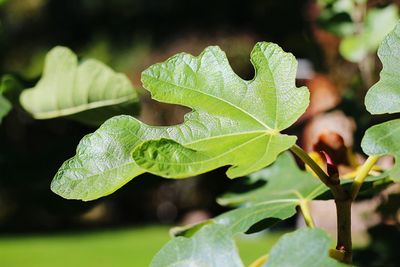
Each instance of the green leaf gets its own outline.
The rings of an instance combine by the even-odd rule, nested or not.
[[[400,137],[400,119],[396,119],[373,126],[367,130],[363,138],[361,145],[365,153],[369,155],[391,155],[395,156],[395,165],[390,173],[390,177],[395,181],[400,182]]]
[[[319,229],[314,229],[304,228],[288,234],[285,234],[270,251],[269,256],[263,267],[318,267],[322,266],[327,267],[341,267],[350,266],[339,262],[329,257],[328,252],[331,242],[332,242],[329,236],[323,231]]]
[[[276,220],[283,220],[291,217],[296,214],[296,207],[303,201],[310,201],[328,190],[328,188],[317,179],[309,173],[299,169],[292,155],[288,152],[280,155],[275,163],[259,172],[255,173],[250,176],[251,180],[263,181],[264,185],[244,193],[229,193],[218,199],[218,204],[240,207],[222,214],[214,218],[201,223],[200,225],[209,224],[221,224],[233,234],[243,232],[247,232],[250,228],[263,221],[268,226],[276,222]],[[173,231],[177,235],[190,235],[199,228],[199,225],[193,225],[175,228]],[[260,229],[250,230],[252,232]]]
[[[196,232],[201,226],[209,224],[221,224],[233,234],[245,232],[254,232],[265,229],[280,220],[288,219],[296,214],[296,207],[299,206],[301,201],[310,201],[317,198],[322,199],[331,199],[331,195],[325,196],[329,192],[328,188],[315,177],[308,172],[299,169],[293,157],[289,152],[285,152],[278,157],[275,163],[268,167],[251,175],[245,180],[248,184],[240,186],[241,193],[228,193],[224,195],[217,200],[219,204],[238,208],[224,213],[214,218],[196,224],[173,228],[171,232],[175,235],[180,235],[189,236]],[[374,190],[375,184],[386,179],[387,175],[382,175],[378,177],[369,177],[363,185],[361,192],[369,192]],[[351,180],[345,180],[341,183],[350,185]]]
[[[196,235],[190,238],[182,237],[178,237],[173,239],[164,246],[154,257],[150,265],[152,267],[226,267],[242,267],[244,266],[239,256],[235,243],[227,230],[223,226],[217,225],[207,225],[197,232]]]
[[[274,164],[256,173],[250,175],[250,180],[255,181],[265,181],[264,185],[258,188],[242,193],[228,193],[217,200],[219,204],[233,206],[246,206],[258,204],[265,204],[265,202],[271,202],[275,203],[281,201],[284,203],[288,203],[292,202],[297,203],[301,200],[311,200],[328,190],[328,188],[324,185],[318,179],[308,172],[299,169],[291,153],[287,152],[280,155]]]
[[[64,197],[88,200],[97,198],[113,192],[132,178],[146,171],[166,177],[181,178],[195,175],[226,165],[232,165],[226,174],[231,177],[243,176],[267,166],[275,160],[278,154],[292,146],[297,137],[284,135],[278,132],[292,125],[305,110],[309,102],[309,92],[305,87],[295,88],[295,75],[297,63],[293,55],[286,53],[277,45],[270,43],[257,43],[251,54],[251,60],[256,70],[256,77],[250,81],[243,80],[232,71],[224,52],[217,47],[208,47],[198,58],[184,53],[175,56],[162,63],[154,65],[142,73],[143,84],[152,94],[153,98],[163,102],[184,105],[194,110],[185,116],[184,124],[168,127],[160,127],[148,126],[129,116],[121,116],[108,120],[95,133],[84,138],[77,148],[77,155],[62,165],[52,184],[52,190]]]
[[[138,97],[129,80],[125,75],[115,72],[97,60],[92,59],[84,60],[79,66],[77,57],[72,51],[65,47],[55,47],[46,55],[45,65],[42,77],[35,87],[25,90],[20,97],[20,101],[23,107],[37,119],[48,119],[57,117],[74,115],[74,119],[81,119],[92,124],[95,124],[113,116],[130,111],[129,114],[135,111],[134,104],[138,101]],[[87,114],[90,109],[95,115]],[[82,116],[81,112],[86,112]]]
[[[179,54],[163,63],[154,65],[142,73],[143,85],[151,92],[154,99],[164,102],[188,106],[200,114],[207,114],[211,119],[198,121],[200,126],[183,133],[185,140],[150,140],[135,148],[132,156],[138,165],[150,172],[166,177],[186,177],[209,171],[222,166],[231,165],[226,174],[232,178],[243,176],[260,169],[272,163],[278,154],[288,149],[295,143],[296,137],[283,135],[278,132],[292,125],[304,111],[308,105],[309,91],[305,88],[296,88],[295,84],[296,60],[292,55],[284,52],[277,45],[269,43],[257,43],[251,54],[251,60],[256,70],[256,77],[250,81],[244,81],[233,72],[224,53],[217,47],[209,47],[197,58],[184,54]]]
[[[384,8],[372,8],[368,10],[366,17],[363,31],[347,37],[343,39],[340,45],[340,52],[343,57],[352,62],[360,62],[370,53],[375,52],[382,40],[393,28],[399,19],[397,5],[389,5]]]
[[[373,114],[394,113],[400,112],[400,82],[398,76],[400,73],[400,60],[399,56],[400,46],[400,23],[398,23],[395,28],[383,41],[378,50],[378,55],[383,64],[383,68],[380,74],[380,79],[368,92],[365,99],[365,103],[368,111]],[[372,127],[367,130],[361,144],[364,152],[369,155],[385,155],[389,154],[395,156],[396,163],[390,174],[391,178],[395,181],[400,181],[400,137],[400,120],[396,119]]]
[[[221,225],[206,225],[199,230],[196,234],[191,237],[177,237],[168,242],[155,256],[150,266],[153,267],[166,267],[170,266],[179,267],[186,267],[190,266],[203,267],[225,267],[244,266],[239,256],[231,233]],[[278,242],[272,247],[267,260],[263,267],[294,267],[342,267],[349,266],[333,259],[328,256],[328,251],[332,240],[323,230],[306,228],[298,230],[292,233],[283,235]]]
[[[398,23],[395,28],[383,41],[378,50],[378,56],[382,62],[383,68],[380,74],[380,80],[368,90],[365,100],[366,108],[372,114],[395,113],[400,112],[400,81],[399,77],[400,71],[400,58],[399,54],[400,48],[400,23]]]

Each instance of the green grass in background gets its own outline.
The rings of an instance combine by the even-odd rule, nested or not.
[[[148,266],[155,253],[169,240],[168,227],[162,226],[151,226],[138,228],[101,231],[78,233],[67,233],[50,235],[20,236],[6,236],[0,237],[0,267],[6,267],[124,267],[143,267]],[[243,260],[247,264],[266,253],[279,237],[282,233],[271,233],[263,235],[258,235],[249,237],[239,236],[237,242]]]

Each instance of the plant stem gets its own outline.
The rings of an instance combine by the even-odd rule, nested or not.
[[[343,262],[350,264],[352,263],[352,245],[351,222],[351,210],[352,200],[353,199],[349,198],[344,200],[336,199],[335,200],[337,216],[337,243],[336,250],[343,251],[344,255]]]
[[[299,204],[300,204],[300,209],[302,213],[304,220],[307,226],[311,228],[315,228],[315,224],[310,211],[309,206],[309,201],[305,199],[302,199]]]
[[[352,247],[351,224],[351,214],[352,196],[340,185],[340,180],[332,177],[329,177],[318,165],[303,149],[296,145],[291,147],[291,151],[295,154],[316,173],[319,178],[326,186],[330,188],[335,200],[337,215],[337,245],[336,249],[340,250],[344,255],[343,262],[348,263],[352,263]]]
[[[352,200],[355,200],[363,183],[368,175],[369,172],[373,167],[378,160],[380,156],[369,156],[362,166],[357,172],[357,174],[352,185],[352,190],[351,192]]]

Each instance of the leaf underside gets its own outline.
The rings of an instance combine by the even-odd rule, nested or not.
[[[177,237],[168,242],[154,257],[150,266],[157,267],[243,267],[244,265],[240,258],[231,233],[229,233],[222,225],[206,225],[193,236],[189,238],[183,237]],[[272,248],[269,254],[268,258],[262,267],[322,267],[342,267],[349,266],[333,259],[328,256],[329,247],[332,241],[328,235],[323,231],[319,229],[309,229],[301,229],[289,234],[283,235]]]
[[[383,64],[383,68],[380,74],[380,79],[368,92],[365,99],[365,103],[368,111],[373,114],[396,113],[400,112],[400,81],[399,77],[400,71],[400,23],[398,23],[395,28],[383,41],[378,50],[378,55]],[[369,155],[394,155],[396,162],[390,174],[394,181],[400,181],[400,120],[397,119],[373,126],[367,130],[361,144],[364,152]]]
[[[369,155],[394,155],[396,161],[394,166],[390,172],[390,177],[396,182],[400,181],[400,137],[400,119],[396,119],[373,126],[367,130],[364,136],[361,144],[364,152]]]
[[[126,113],[131,114],[135,111],[135,105],[138,101],[138,97],[128,78],[124,74],[116,73],[104,64],[96,60],[92,59],[85,60],[79,64],[77,57],[72,51],[65,47],[55,47],[46,56],[43,75],[35,87],[25,90],[20,97],[20,101],[23,107],[37,119],[47,119],[65,116],[72,116],[71,118],[83,121],[94,125],[107,119],[115,115]]]
[[[244,266],[240,258],[236,247],[234,241],[227,230],[223,226],[217,225],[209,225],[204,227],[192,238],[178,237],[167,243],[154,257],[149,267],[225,267],[242,267]]]
[[[267,261],[262,267],[311,267],[315,266],[334,267],[342,267],[349,266],[333,259],[328,256],[328,252],[331,242],[332,242],[329,236],[321,229],[316,229],[304,228],[306,229],[301,229],[283,236],[271,250]]]
[[[90,200],[112,193],[128,181],[140,174],[147,172],[170,178],[181,178],[193,176],[222,166],[231,165],[227,172],[228,176],[232,178],[243,176],[258,170],[272,163],[280,153],[291,147],[296,142],[296,137],[280,134],[280,131],[292,125],[305,110],[309,102],[309,93],[306,87],[296,88],[295,83],[296,61],[292,54],[286,53],[277,45],[265,42],[256,44],[251,54],[251,59],[257,74],[253,80],[246,81],[237,76],[231,68],[224,52],[218,47],[208,47],[197,57],[183,53],[172,57],[166,61],[152,66],[142,73],[142,81],[145,88],[151,92],[153,99],[167,103],[183,105],[193,110],[185,116],[183,124],[167,127],[148,126],[129,116],[115,117],[105,122],[96,132],[83,138],[78,146],[76,155],[63,164],[52,183],[52,190],[66,198]]]
[[[332,198],[328,195],[329,189],[310,173],[299,169],[293,157],[288,151],[281,154],[273,164],[260,171],[253,174],[243,180],[246,184],[240,183],[240,193],[227,193],[217,199],[218,203],[222,205],[237,208],[197,224],[172,228],[172,234],[178,236],[189,236],[198,231],[201,226],[212,224],[221,224],[233,234],[247,232],[255,232],[263,230],[281,220],[288,219],[296,214],[296,209],[300,204],[300,202],[307,202],[316,199],[326,200]],[[382,174],[381,176],[375,177],[371,176],[367,178],[360,191],[364,193],[370,191],[379,189],[379,182],[383,183],[388,175]],[[343,185],[348,184],[350,180],[343,180]],[[382,186],[384,187],[389,183],[385,182]]]
[[[259,172],[252,174],[248,179],[265,182],[261,187],[240,193],[228,193],[218,199],[219,204],[238,208],[224,213],[212,219],[203,222],[198,225],[192,225],[173,229],[174,235],[189,235],[198,230],[199,226],[209,224],[221,224],[233,234],[245,232],[258,223],[268,220],[272,223],[289,218],[296,214],[296,207],[303,201],[309,201],[326,192],[329,189],[317,179],[309,173],[299,169],[292,155],[288,152],[280,155],[275,163]]]

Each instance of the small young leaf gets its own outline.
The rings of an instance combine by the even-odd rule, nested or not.
[[[181,237],[174,238],[169,242],[156,254],[151,263],[150,267],[217,267],[242,267],[244,266],[240,258],[236,247],[234,241],[229,233],[223,226],[217,225],[206,225],[191,238]]]
[[[42,77],[35,87],[24,91],[20,97],[20,101],[23,107],[37,119],[47,119],[65,116],[74,115],[74,118],[83,120],[92,124],[98,123],[99,114],[104,119],[126,112],[126,109],[121,110],[121,106],[125,108],[129,107],[131,111],[130,114],[135,110],[133,104],[138,101],[138,97],[129,80],[125,75],[115,72],[97,60],[91,59],[86,60],[78,65],[78,60],[76,55],[72,51],[65,47],[55,47],[46,55],[45,65]],[[88,114],[89,110],[96,113],[96,117]],[[84,115],[80,113],[87,111]],[[79,112],[79,116],[75,115]]]
[[[319,229],[312,229],[306,228],[284,235],[271,250],[268,259],[262,267],[322,267],[320,266],[329,267],[344,267],[349,266],[333,259],[328,256],[328,252],[331,240],[325,232]]]
[[[400,119],[396,119],[373,126],[367,130],[362,141],[361,145],[365,153],[369,155],[385,155],[389,154],[395,156],[396,162],[393,168],[390,173],[390,177],[395,181],[400,181],[400,123]]]
[[[197,58],[184,54],[180,54],[162,63],[154,65],[142,73],[143,85],[151,92],[154,99],[164,102],[189,106],[199,114],[207,114],[217,125],[210,127],[209,122],[199,120],[199,124],[208,124],[204,129],[189,129],[185,142],[171,142],[151,140],[136,148],[133,154],[134,159],[142,168],[161,176],[174,177],[191,176],[211,170],[224,165],[233,165],[227,172],[228,176],[233,178],[246,175],[272,163],[278,154],[295,144],[296,137],[283,135],[278,132],[292,125],[305,110],[309,102],[309,91],[305,88],[296,88],[295,84],[296,60],[292,55],[284,52],[277,45],[269,43],[257,43],[251,54],[251,60],[256,70],[256,77],[250,81],[244,81],[234,73],[230,67],[225,54],[217,47],[209,47]],[[154,153],[145,153],[150,148]]]
[[[109,194],[137,175],[147,171],[167,177],[176,178],[188,177],[227,165],[232,165],[227,174],[231,177],[243,176],[260,169],[272,163],[279,153],[291,147],[296,142],[296,137],[284,135],[278,132],[292,125],[305,110],[309,102],[309,92],[305,87],[295,88],[295,75],[297,63],[293,55],[283,52],[279,46],[269,43],[257,43],[251,54],[251,58],[256,70],[256,77],[251,81],[244,81],[233,72],[223,51],[216,47],[208,47],[198,58],[182,53],[151,67],[142,73],[142,80],[145,87],[150,90],[154,99],[169,103],[179,104],[190,107],[194,110],[186,115],[184,124],[168,127],[154,127],[146,125],[129,116],[120,116],[107,121],[99,130],[83,139],[78,147],[76,156],[65,163],[58,172],[52,184],[52,189],[63,197],[89,200]]]

